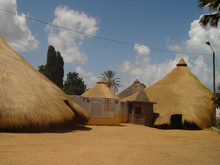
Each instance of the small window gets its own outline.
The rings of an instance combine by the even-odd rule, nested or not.
[[[141,114],[141,107],[136,107],[136,114]]]

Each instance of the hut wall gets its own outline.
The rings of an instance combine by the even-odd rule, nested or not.
[[[120,105],[119,120],[120,123],[128,123],[128,111],[129,107],[128,106],[128,102],[122,102],[121,100]]]
[[[153,107],[153,103],[133,103],[132,110],[132,123],[134,124],[138,124],[148,126],[153,126],[154,118]],[[137,107],[141,107],[142,109],[141,108],[141,113],[137,113]],[[145,113],[142,113],[143,112]]]
[[[153,103],[147,103],[145,106],[145,126],[153,126],[154,120],[153,105]]]
[[[73,101],[80,105],[89,115],[91,118],[88,124],[93,125],[119,125],[119,120],[120,104],[120,100],[116,98],[101,98],[89,97],[85,97],[73,95],[71,97]]]

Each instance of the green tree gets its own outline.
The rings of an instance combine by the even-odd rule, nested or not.
[[[45,66],[43,65],[42,65],[38,67],[40,72],[43,74],[54,83],[62,89],[63,89],[63,85],[64,69],[63,70],[64,63],[63,59],[59,51],[56,52],[55,48],[51,45],[48,47],[47,58],[47,62]]]
[[[106,81],[106,85],[112,90],[114,91],[112,92],[118,92],[118,89],[123,86],[120,84],[122,82],[118,80],[121,78],[116,78],[116,76],[117,76],[115,71],[107,70],[108,71],[104,71],[104,72],[100,74],[102,75],[104,80]]]
[[[71,95],[79,95],[83,94],[86,90],[87,86],[84,82],[82,78],[80,78],[78,73],[74,72],[69,72],[67,75],[67,79],[64,83],[64,85],[63,89],[66,94]]]
[[[220,83],[218,87],[217,85],[217,93],[214,93],[212,99],[211,100],[213,101],[213,105],[217,107],[215,108],[220,108]]]
[[[146,85],[143,83],[139,83],[142,85],[146,88]]]
[[[62,57],[59,51],[57,51],[56,62],[56,70],[55,79],[54,83],[58,85],[62,90],[63,88],[63,83],[64,71],[63,66],[64,68],[64,62]]]
[[[42,66],[38,66],[38,71],[44,75],[45,73],[45,65],[40,65]]]
[[[200,18],[200,22],[199,22],[202,27],[206,27],[209,23],[211,27],[216,27],[218,26],[218,22],[220,18],[220,0],[198,0],[198,7],[201,9],[206,8],[211,12],[213,13],[211,14],[204,15]]]

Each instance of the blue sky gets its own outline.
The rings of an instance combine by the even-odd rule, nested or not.
[[[198,22],[201,15],[207,13],[207,10],[199,10],[197,0],[124,0],[61,0],[31,0],[0,0],[0,8],[9,11],[20,14],[45,22],[55,24],[59,26],[74,30],[72,31],[64,30],[22,17],[0,10],[0,34],[16,52],[29,62],[36,69],[41,65],[46,63],[48,45],[53,45],[57,51],[60,51],[65,61],[64,67],[65,73],[76,71],[83,79],[89,88],[95,85],[101,73],[108,70],[112,70],[117,72],[117,76],[121,78],[122,86],[121,91],[126,88],[134,82],[136,78],[147,86],[151,85],[162,78],[174,68],[182,56],[190,69],[200,80],[205,85],[212,91],[212,52],[205,42],[209,40],[216,53],[216,84],[218,85],[220,81],[218,62],[220,58],[219,54],[220,48],[220,33],[219,29],[208,27],[205,30],[200,27]],[[122,44],[108,41],[112,40],[132,44],[130,45]],[[91,37],[74,32],[73,31],[89,34],[97,37]],[[107,40],[97,38],[98,36]],[[174,51],[180,53],[167,52]]]

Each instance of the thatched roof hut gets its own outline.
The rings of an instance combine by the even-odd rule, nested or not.
[[[211,126],[211,120],[214,110],[211,99],[212,93],[207,87],[203,85],[195,75],[190,71],[185,62],[184,59],[181,59],[175,68],[168,74],[163,78],[154,84],[150,86],[144,90],[151,101],[158,102],[154,106],[154,113],[158,113],[159,115],[154,124],[155,125],[162,125],[166,124],[171,125],[171,117],[174,115],[182,115],[182,124],[186,123],[195,124],[201,129],[206,128]],[[137,93],[125,99],[123,100],[128,100],[135,97]]]
[[[88,122],[89,118],[87,114],[78,104],[74,103],[68,95],[67,95],[57,86],[33,67],[12,49],[5,41],[1,36],[0,39],[0,97],[0,130],[4,130],[25,129],[31,127],[44,127],[55,124],[59,124],[67,122],[73,122],[77,124],[84,124]]]
[[[132,85],[131,85],[120,93],[119,92],[118,97],[120,97],[122,99],[127,97],[131,95],[144,89],[146,88],[140,83],[140,82],[137,78]]]
[[[128,97],[124,99],[120,100],[122,101],[135,102],[150,102],[150,101],[147,95],[143,89],[141,90],[134,95],[131,95],[134,97]]]
[[[86,97],[91,97],[106,98],[119,98],[105,83],[104,79],[101,77],[100,77],[97,82],[95,86],[94,86],[90,89],[82,94],[81,96]]]

